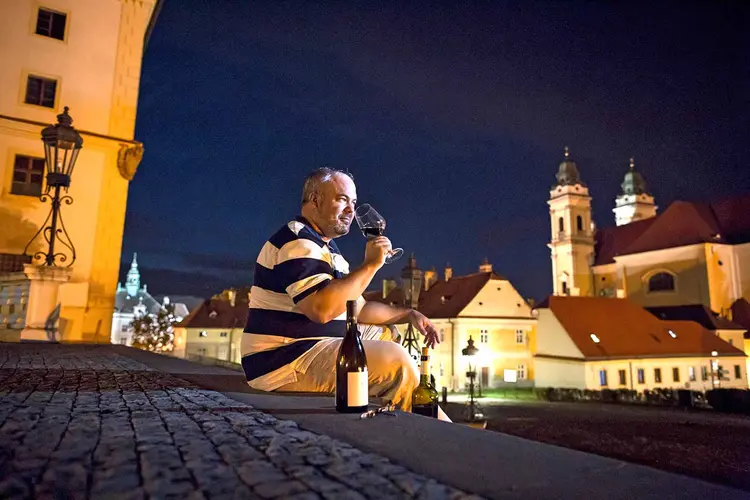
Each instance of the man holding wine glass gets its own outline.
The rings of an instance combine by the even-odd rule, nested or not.
[[[303,186],[301,215],[280,228],[263,246],[255,265],[255,281],[250,293],[250,308],[242,344],[242,363],[249,385],[256,389],[270,391],[333,392],[336,384],[336,360],[346,328],[347,301],[355,301],[360,334],[366,355],[369,396],[382,398],[407,411],[411,409],[411,393],[420,383],[420,373],[406,350],[394,340],[390,329],[375,325],[391,325],[409,323],[425,336],[425,346],[432,347],[440,341],[433,323],[419,311],[365,301],[362,294],[389,257],[397,257],[388,238],[381,234],[386,222],[373,209],[364,221],[358,220],[365,234],[367,220],[378,227],[377,234],[368,235],[361,264],[352,270],[333,240],[348,233],[355,216],[357,193],[353,178],[349,173],[329,168],[319,168],[308,176]]]

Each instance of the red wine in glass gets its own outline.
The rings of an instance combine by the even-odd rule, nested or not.
[[[385,219],[373,208],[368,204],[364,204],[357,207],[355,211],[355,218],[364,236],[369,239],[384,235],[386,224]],[[390,254],[385,258],[385,263],[388,264],[400,258],[404,250],[400,248],[396,248],[391,250]]]

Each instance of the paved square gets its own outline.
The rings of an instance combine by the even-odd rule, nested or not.
[[[281,420],[213,391],[205,390],[116,353],[108,346],[29,344],[0,344],[0,498],[281,498],[308,499],[321,498],[382,499],[393,498],[458,499],[477,498],[401,467],[378,455],[365,453],[341,441],[300,429],[293,421]]]

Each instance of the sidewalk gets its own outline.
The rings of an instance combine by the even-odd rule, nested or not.
[[[443,498],[460,499],[471,498],[460,491],[410,471],[381,456],[365,453],[343,442],[299,428],[294,421],[281,420],[211,390],[206,390],[116,353],[114,346],[45,345],[41,344],[0,344],[0,498],[64,497],[71,498],[291,498],[296,499],[333,498]]]

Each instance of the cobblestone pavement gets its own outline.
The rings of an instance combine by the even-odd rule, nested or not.
[[[22,344],[0,344],[0,498],[196,498],[383,499],[391,498],[460,499],[477,498],[410,471],[378,455],[365,453],[343,442],[300,429],[293,421],[281,420],[233,400],[217,392],[202,389],[113,352],[105,346]]]

